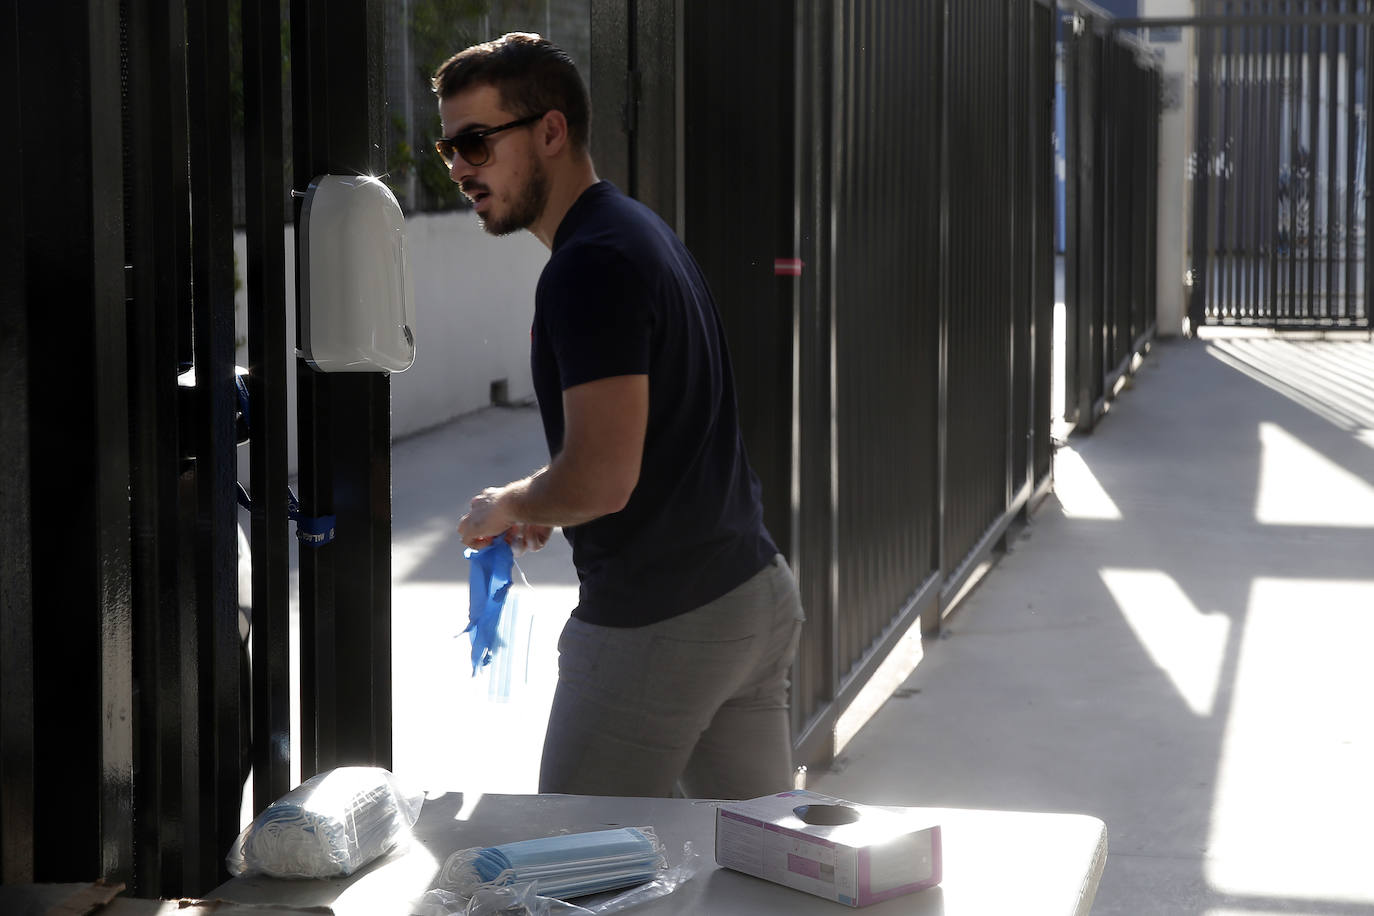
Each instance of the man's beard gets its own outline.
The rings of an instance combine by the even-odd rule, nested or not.
[[[541,215],[547,203],[549,190],[547,176],[537,156],[531,156],[531,171],[529,177],[514,200],[508,213],[501,217],[492,212],[479,218],[485,231],[492,236],[504,236],[523,229],[528,229]]]

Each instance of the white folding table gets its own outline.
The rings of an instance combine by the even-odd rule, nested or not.
[[[331,907],[336,916],[410,916],[413,903],[432,887],[447,856],[461,848],[494,845],[534,837],[626,826],[653,825],[672,865],[681,860],[688,840],[701,854],[701,869],[675,892],[629,911],[646,916],[677,914],[744,916],[839,914],[850,907],[716,866],[713,854],[716,801],[551,795],[487,795],[474,798],[451,792],[426,800],[407,851],[392,853],[346,879],[308,881],[238,876],[206,896],[246,903]],[[979,916],[1014,913],[1020,916],[1083,916],[1089,912],[1106,860],[1106,830],[1101,820],[1087,815],[934,808],[926,809],[942,828],[943,880],[938,887],[863,908],[867,916]]]

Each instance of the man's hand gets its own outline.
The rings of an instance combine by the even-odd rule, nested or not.
[[[502,503],[506,488],[487,488],[472,498],[469,512],[460,519],[458,526],[458,532],[465,546],[476,549],[489,545],[493,538],[506,532],[516,522]]]

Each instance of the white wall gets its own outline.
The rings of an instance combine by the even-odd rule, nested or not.
[[[490,404],[492,381],[506,379],[509,399],[517,401],[534,396],[529,369],[529,337],[536,281],[549,252],[532,236],[523,232],[499,239],[487,236],[471,211],[412,215],[406,219],[407,256],[414,283],[416,358],[412,368],[391,377],[392,438],[424,430]],[[288,378],[288,462],[291,475],[297,471],[296,429],[294,228],[288,227],[285,233]],[[236,295],[238,337],[245,342],[235,357],[238,364],[247,368],[246,327],[247,244],[245,234],[237,231],[234,242],[239,277],[246,282]],[[247,482],[247,447],[240,449],[240,477]]]
[[[407,251],[415,282],[416,328],[416,364],[392,378],[393,437],[430,427],[489,404],[491,381],[506,378],[511,401],[533,397],[529,366],[530,331],[536,282],[549,252],[527,231],[498,239],[485,234],[472,212],[466,212],[413,216],[407,219]]]
[[[1191,183],[1186,180],[1186,164],[1192,148],[1194,94],[1191,84],[1191,65],[1196,29],[1184,28],[1179,42],[1153,45],[1163,56],[1164,108],[1162,112],[1159,137],[1159,179],[1157,245],[1157,331],[1162,337],[1181,334],[1187,310],[1187,291],[1184,284],[1191,205]],[[1193,0],[1142,0],[1140,15],[1148,17],[1182,17],[1195,15]]]

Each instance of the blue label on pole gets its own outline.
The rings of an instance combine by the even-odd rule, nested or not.
[[[300,517],[297,522],[297,535],[302,544],[313,547],[317,547],[330,542],[335,539],[336,516],[330,515],[316,518]]]

